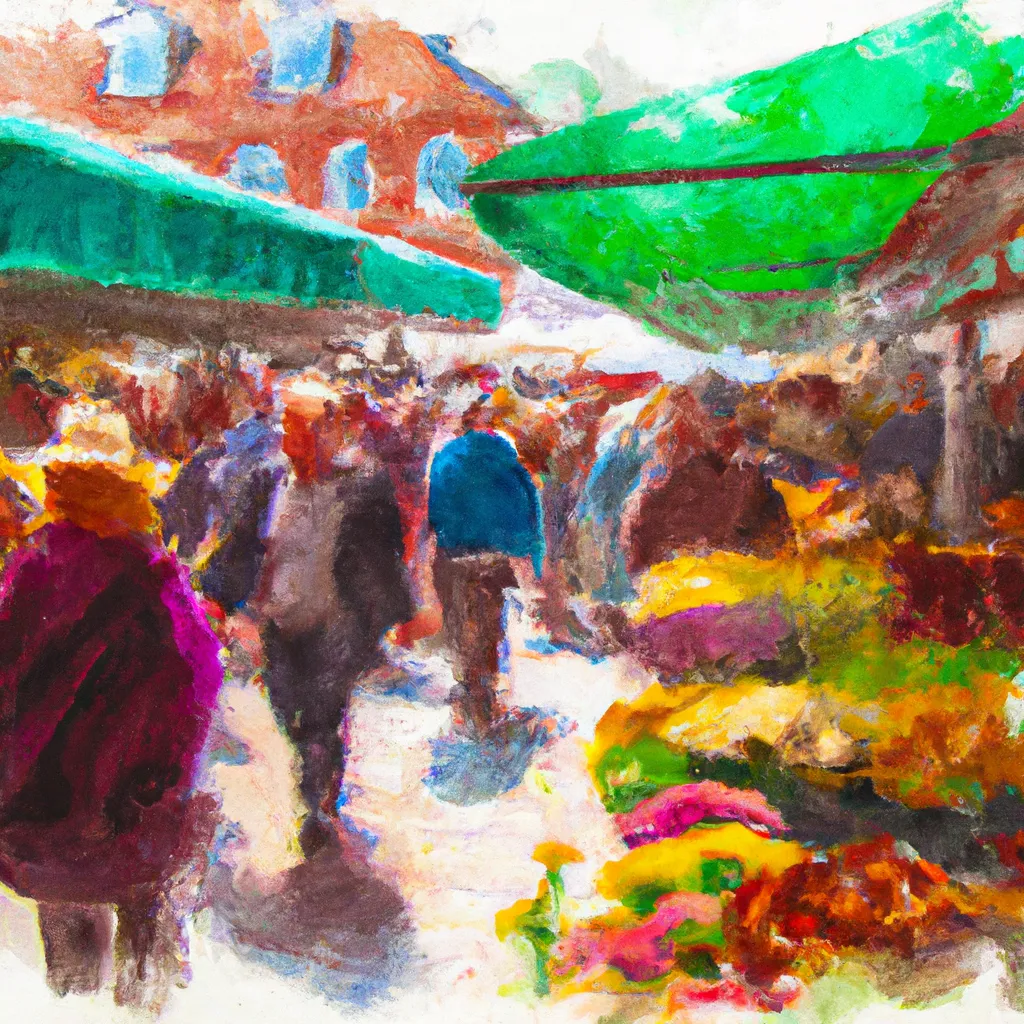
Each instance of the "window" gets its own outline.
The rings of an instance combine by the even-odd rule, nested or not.
[[[102,39],[110,52],[104,78],[99,90],[104,95],[127,97],[150,97],[162,95],[168,85],[170,53],[168,20],[155,12],[137,9],[116,18],[110,19],[98,26]]]
[[[347,23],[338,21],[320,11],[312,11],[305,13],[280,16],[267,23],[266,30],[269,43],[270,70],[264,86],[271,94],[286,94],[321,90],[337,81],[343,76],[351,50],[351,28]]]
[[[430,213],[437,213],[465,208],[467,203],[459,190],[469,168],[469,160],[450,133],[430,139],[422,149],[418,161],[416,206]]]
[[[247,145],[239,146],[233,159],[232,165],[226,177],[228,181],[246,191],[262,192],[277,196],[285,196],[289,191],[284,171],[284,165],[274,149],[266,145]]]
[[[324,171],[324,197],[323,204],[325,208],[349,210],[361,210],[369,205],[372,186],[370,170],[367,163],[368,151],[366,143],[358,141],[349,141],[333,148],[330,152]]]
[[[103,80],[97,91],[102,95],[131,98],[157,97],[163,95],[178,78],[200,43],[189,28],[174,21],[159,11],[137,6],[124,14],[106,20],[95,26],[108,50],[108,59]]]

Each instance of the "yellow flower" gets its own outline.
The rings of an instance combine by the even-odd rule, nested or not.
[[[830,497],[841,481],[837,478],[824,481],[814,489],[806,488],[777,479],[772,479],[772,486],[783,498],[789,518],[796,524],[802,524],[814,515]]]
[[[527,898],[519,900],[509,907],[497,912],[495,916],[495,929],[498,940],[503,942],[516,931],[520,918],[529,913],[533,908],[536,900]],[[542,878],[536,899],[541,899],[547,890],[547,881]]]
[[[652,887],[669,891],[699,890],[702,881],[701,866],[706,860],[739,860],[746,880],[764,874],[779,875],[791,867],[810,858],[810,852],[795,842],[766,838],[735,822],[720,826],[693,828],[683,835],[634,849],[622,859],[606,864],[599,876],[597,884],[599,893],[609,899],[621,899],[637,889]]]

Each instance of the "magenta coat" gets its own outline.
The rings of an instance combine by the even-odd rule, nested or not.
[[[0,882],[33,899],[120,903],[151,891],[202,852],[213,836],[213,799],[194,793],[202,752],[222,678],[218,644],[178,563],[148,537],[101,537],[67,522],[46,525],[9,561],[0,580]]]

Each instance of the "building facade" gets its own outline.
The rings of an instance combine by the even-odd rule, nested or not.
[[[492,157],[516,139],[535,133],[531,119],[506,92],[456,60],[445,36],[418,36],[386,21],[346,22],[324,6],[297,13],[259,13],[250,3],[233,0],[169,0],[162,7],[141,2],[90,28],[67,25],[52,37],[0,39],[0,106],[84,129],[150,161],[177,160],[204,174],[224,178],[238,187],[300,204],[376,232],[404,237],[425,248],[506,277],[510,261],[478,234],[467,213],[458,185],[469,166]]]

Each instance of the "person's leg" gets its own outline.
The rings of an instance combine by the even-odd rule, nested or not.
[[[300,845],[308,857],[333,840],[335,829],[329,819],[334,817],[344,766],[345,749],[342,734],[345,730],[348,705],[355,678],[372,658],[373,650],[367,652],[357,643],[344,623],[337,623],[330,629],[322,628],[294,637],[284,635],[272,622],[263,631],[267,667],[265,677],[270,700],[297,752],[300,762],[300,793],[309,812],[300,832]]]
[[[404,543],[404,557],[409,570],[413,602],[413,618],[396,628],[396,644],[401,647],[412,647],[417,640],[436,635],[443,626],[440,603],[435,591],[431,575],[431,537],[428,524],[426,491],[422,484],[404,486],[398,493],[406,524]]]
[[[325,757],[317,742],[317,731],[309,720],[309,714],[316,714],[315,697],[312,693],[310,675],[313,667],[308,648],[316,645],[316,638],[310,635],[295,637],[285,635],[274,622],[269,622],[262,631],[265,664],[264,679],[271,705],[299,757],[300,793],[312,818],[317,816],[321,780],[323,776]]]
[[[478,736],[485,734],[498,716],[495,687],[499,666],[499,650],[503,635],[503,618],[506,589],[516,587],[516,579],[508,557],[492,554],[453,556],[438,550],[434,565],[435,584],[444,612],[444,633],[453,661],[453,670],[459,686],[453,693],[452,703],[457,722],[466,722]]]
[[[471,651],[473,646],[469,636],[471,629],[471,611],[468,604],[467,589],[473,585],[472,575],[467,570],[467,559],[451,555],[444,549],[436,548],[432,566],[433,584],[442,610],[442,637],[456,683],[449,696],[456,729],[467,728],[473,719],[469,691],[472,687],[473,669]]]
[[[474,583],[469,587],[471,627],[467,637],[472,647],[472,670],[468,673],[467,684],[471,718],[478,732],[488,731],[500,715],[496,689],[500,666],[500,650],[505,634],[505,616],[506,592],[516,588],[517,581],[509,558],[501,555],[480,555]]]
[[[337,731],[327,727],[320,729],[303,731],[303,735],[294,741],[302,761],[300,785],[300,793],[308,808],[314,812],[324,806],[339,789],[335,779],[342,758]]]
[[[113,932],[111,911],[107,907],[98,905],[84,906],[70,904],[41,902],[38,906],[38,915],[45,955],[48,986],[58,995],[63,996],[70,992],[85,993],[98,991],[102,983],[104,964],[109,954]]]
[[[321,728],[305,730],[303,736],[295,742],[302,761],[300,792],[309,812],[301,827],[299,839],[304,855],[308,858],[332,842],[337,836],[332,820],[336,815],[336,806],[340,790],[344,753],[338,727],[325,726]],[[344,710],[339,710],[339,715],[344,715]]]
[[[117,906],[117,928],[114,945],[116,977],[115,1000],[118,1004],[158,1011],[165,1003],[171,986],[181,974],[188,945],[184,919],[177,914],[167,892],[159,891],[138,897]]]
[[[306,636],[293,637],[285,634],[272,620],[266,624],[261,631],[264,660],[263,680],[272,707],[289,733],[302,718],[303,703],[302,694],[304,677],[309,675],[304,656]]]

